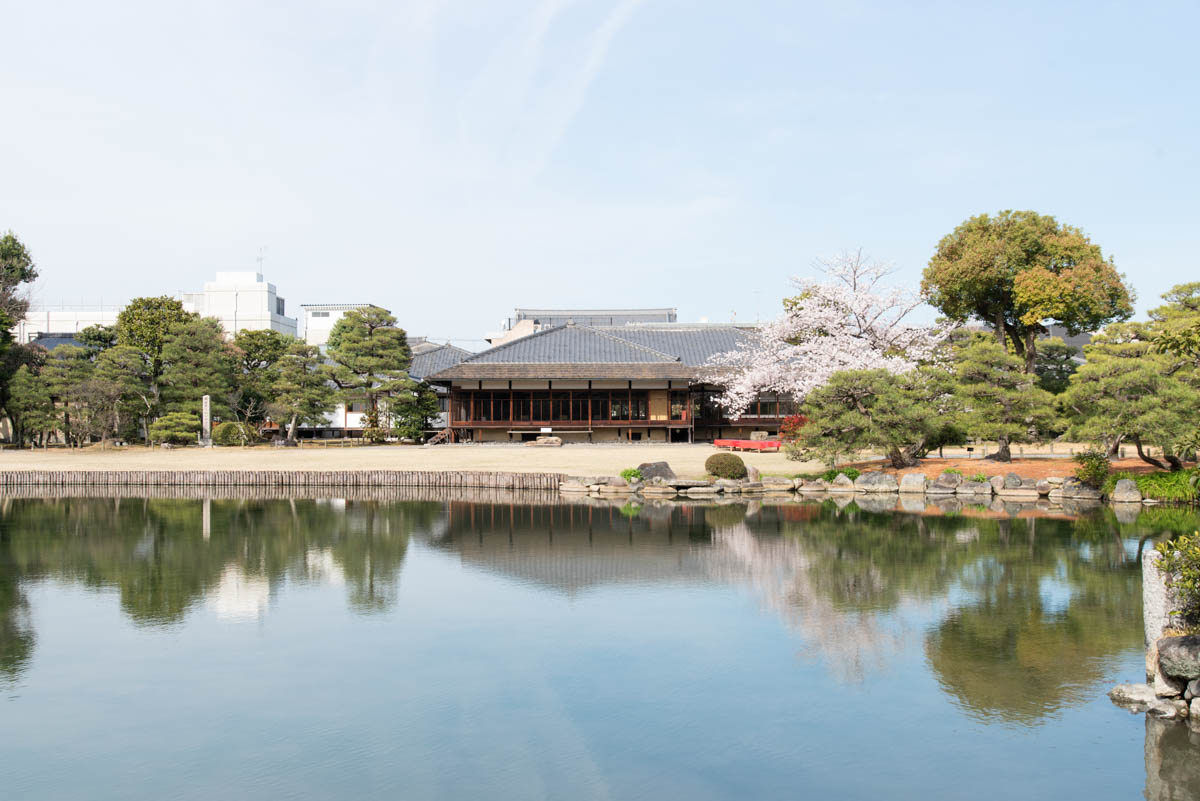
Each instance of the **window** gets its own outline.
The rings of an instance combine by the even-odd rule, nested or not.
[[[311,313],[311,317],[316,318],[328,318],[331,314],[327,311],[319,311]]]
[[[553,415],[552,419],[556,421],[568,421],[571,419],[570,412],[570,392],[552,392],[553,406]]]
[[[527,393],[514,393],[514,420],[527,422],[531,420],[531,394]]]
[[[369,405],[364,401],[352,401],[347,408],[347,411],[354,413],[363,413],[367,411]]]
[[[649,416],[648,395],[648,391],[634,391],[630,393],[631,411],[631,420],[647,420]]]
[[[607,392],[598,392],[591,395],[591,415],[593,420],[604,420],[609,419],[609,396]]]
[[[685,419],[684,414],[687,404],[687,392],[674,391],[670,393],[670,420],[675,421],[679,421]]]
[[[587,421],[589,416],[588,413],[588,398],[586,393],[576,392],[572,394],[571,407],[571,419],[577,421]]]
[[[470,408],[469,404],[470,396],[464,392],[460,394],[455,394],[453,400],[454,407],[453,418],[455,422],[461,422],[468,421]]]
[[[475,393],[473,407],[473,421],[488,422],[492,420],[491,411],[491,393]]]
[[[534,392],[532,395],[532,420],[537,421],[548,421],[552,419],[551,412],[551,398],[549,392]]]
[[[506,421],[510,420],[511,403],[511,393],[493,393],[493,410],[494,420],[499,421]]]
[[[624,392],[615,392],[611,394],[610,420],[628,420],[630,410],[628,393]]]

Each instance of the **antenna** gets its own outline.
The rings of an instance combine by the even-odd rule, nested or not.
[[[256,260],[258,264],[258,272],[262,274],[262,268],[265,257],[266,245],[259,247],[258,255]]]

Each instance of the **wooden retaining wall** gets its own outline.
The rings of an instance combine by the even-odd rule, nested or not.
[[[470,471],[401,471],[379,470],[315,471],[244,471],[196,470],[192,471],[0,471],[0,493],[9,488],[52,487],[125,487],[158,486],[229,488],[243,487],[302,488],[387,487],[416,487],[452,490],[487,489],[557,491],[559,484],[567,478],[566,474],[548,473],[517,473]]]

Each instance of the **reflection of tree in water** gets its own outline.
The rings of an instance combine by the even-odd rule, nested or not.
[[[886,661],[904,642],[903,606],[908,603],[944,599],[953,590],[965,591],[969,600],[926,637],[927,659],[944,688],[976,713],[1030,721],[1080,697],[1077,691],[1101,678],[1115,656],[1140,646],[1140,589],[1137,572],[1112,521],[1105,517],[1080,521],[931,517],[864,513],[852,505],[843,510],[827,505],[767,507],[738,524],[714,529],[713,573],[726,580],[745,579],[844,678],[861,681],[865,671]]]
[[[221,594],[261,585],[269,591],[285,578],[308,582],[333,572],[346,585],[350,604],[363,613],[385,609],[395,599],[398,576],[412,530],[429,526],[441,511],[440,503],[395,504],[372,501],[216,501],[141,499],[62,499],[51,501],[9,499],[0,511],[0,669],[14,673],[27,660],[33,641],[21,582],[45,579],[68,580],[96,589],[117,588],[122,609],[138,624],[161,625],[176,623],[196,604],[215,595],[222,604]]]

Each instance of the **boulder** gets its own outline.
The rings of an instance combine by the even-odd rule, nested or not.
[[[1050,485],[1060,486],[1064,483],[1065,479],[1063,477],[1055,476],[1051,476],[1045,479]]]
[[[750,441],[764,441],[768,440],[770,436],[768,431],[752,431],[750,435]]]
[[[720,490],[716,486],[710,485],[689,488],[682,493],[690,497],[712,497],[719,494]]]
[[[822,493],[828,491],[828,483],[822,479],[801,479],[798,487],[798,491],[804,493]]]
[[[1166,676],[1160,669],[1155,674],[1152,679],[1152,686],[1156,695],[1161,698],[1177,698],[1182,697],[1186,684],[1184,681]]]
[[[1054,487],[1048,492],[1046,496],[1049,501],[1053,503],[1058,503],[1062,501],[1063,491],[1061,487]]]
[[[561,447],[563,443],[562,438],[555,436],[543,435],[539,435],[536,439],[525,443],[528,447]]]
[[[1017,489],[1022,487],[1022,478],[1018,475],[1012,472],[1010,472],[1004,476],[1003,483],[1003,488],[1008,489]]]
[[[939,486],[946,487],[953,489],[958,487],[964,480],[961,474],[947,472],[943,472],[935,479],[934,483]]]
[[[1150,685],[1140,683],[1118,684],[1109,691],[1108,695],[1114,704],[1127,708],[1133,708],[1129,711],[1143,711],[1158,699]]]
[[[659,462],[650,462],[639,464],[637,467],[643,478],[647,480],[655,478],[660,478],[666,480],[673,480],[678,478],[667,462],[661,461]]]
[[[828,491],[837,493],[854,492],[855,488],[854,482],[843,473],[839,473],[828,486]]]
[[[680,490],[693,487],[708,486],[711,482],[701,479],[671,479],[666,482],[668,485]]]
[[[1011,501],[1036,501],[1041,497],[1037,490],[1032,487],[1019,487],[1015,488],[1007,488],[1001,489],[998,493],[999,496]]]
[[[1149,705],[1147,712],[1149,716],[1165,720],[1181,720],[1188,717],[1188,705],[1184,701],[1176,699],[1159,699]]]
[[[622,476],[609,476],[601,483],[608,486],[621,487],[628,486],[629,482]]]
[[[761,474],[759,470],[752,465],[746,465],[746,469],[747,473],[746,478],[748,481],[755,482],[760,480]]]
[[[994,491],[998,492],[1004,489],[1005,483],[1005,478],[998,475],[994,475],[989,478],[989,482],[992,486]]]
[[[741,493],[742,487],[740,481],[729,479],[717,479],[713,484],[724,493],[729,494],[734,494]]]
[[[1101,492],[1097,489],[1086,485],[1074,478],[1069,478],[1064,480],[1062,487],[1062,498],[1073,500],[1100,500],[1102,496]]]
[[[1194,721],[1200,721],[1200,696],[1191,700],[1190,705],[1190,718]]]
[[[1200,679],[1194,679],[1189,683],[1185,689],[1185,698],[1191,700],[1200,697]]]
[[[575,480],[570,480],[565,482],[561,482],[559,486],[560,492],[571,493],[586,493],[590,490],[587,485]]]
[[[1161,638],[1158,642],[1159,665],[1161,672],[1173,678],[1189,681],[1200,677],[1200,635],[1186,635],[1182,636]]]
[[[856,490],[869,493],[894,493],[899,491],[899,485],[894,474],[873,471],[862,473],[854,482]]]
[[[1042,479],[1036,482],[1035,487],[1040,496],[1048,496],[1053,486],[1048,479]]]
[[[957,495],[968,495],[989,497],[990,498],[993,492],[993,488],[990,482],[985,481],[979,482],[967,481],[958,485],[956,492]]]
[[[761,494],[764,490],[764,486],[761,481],[752,481],[744,480],[739,483],[743,494]]]
[[[761,482],[765,490],[771,492],[790,492],[794,490],[794,482],[788,478],[775,476],[762,477]]]
[[[664,498],[676,497],[677,491],[673,488],[666,485],[647,485],[641,489],[642,495],[647,497]]]
[[[1113,491],[1109,496],[1109,500],[1115,503],[1141,503],[1143,497],[1135,481],[1130,479],[1120,479],[1116,484]]]
[[[919,473],[909,473],[902,476],[898,489],[899,493],[912,494],[924,494],[926,490],[927,480],[923,474]]]

